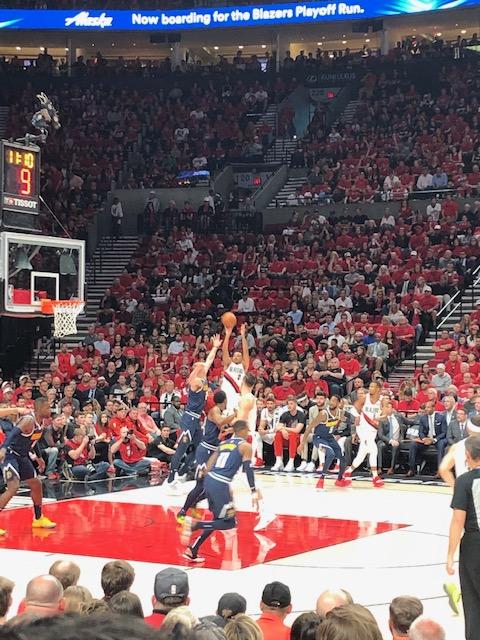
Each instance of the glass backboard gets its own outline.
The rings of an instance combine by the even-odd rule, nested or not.
[[[74,298],[85,300],[85,241],[30,234],[3,232],[0,235],[1,242],[3,293],[2,298],[4,312],[15,314],[35,314],[39,312],[42,299],[59,299],[66,300]]]

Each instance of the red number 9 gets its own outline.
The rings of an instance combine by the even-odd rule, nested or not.
[[[21,186],[20,193],[23,195],[31,195],[32,190],[31,177],[31,170],[25,167],[21,169],[20,176],[20,180]]]

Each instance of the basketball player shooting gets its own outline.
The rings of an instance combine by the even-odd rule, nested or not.
[[[35,402],[33,415],[30,409],[14,407],[0,409],[0,417],[4,417],[14,414],[21,415],[16,424],[8,433],[4,442],[0,447],[0,462],[6,487],[6,491],[0,496],[0,511],[2,511],[16,494],[22,481],[26,482],[30,489],[34,510],[34,517],[31,528],[53,529],[57,525],[42,514],[42,506],[43,498],[42,485],[32,462],[37,461],[38,469],[42,472],[45,466],[44,460],[36,455],[33,451],[34,446],[42,436],[44,419],[50,418],[50,406],[46,398],[38,398]],[[0,528],[0,536],[6,535],[6,531]]]
[[[245,375],[248,370],[250,362],[249,351],[246,336],[246,325],[242,324],[240,328],[241,343],[242,347],[241,351],[235,350],[231,357],[229,351],[229,342],[232,336],[233,326],[225,326],[225,335],[222,346],[222,353],[224,370],[222,379],[221,390],[224,391],[227,397],[227,403],[226,407],[227,413],[231,414],[238,406],[242,382]]]

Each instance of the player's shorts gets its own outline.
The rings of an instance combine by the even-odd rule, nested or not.
[[[202,441],[198,446],[196,451],[195,462],[197,466],[206,466],[209,459],[217,449],[217,446]]]
[[[217,480],[209,475],[207,475],[204,481],[204,487],[207,497],[210,511],[213,513],[214,519],[228,519],[234,517],[234,509],[230,487],[229,483]]]
[[[35,468],[29,457],[20,457],[10,453],[7,453],[2,467],[2,472],[4,480],[6,484],[14,480],[25,481],[36,477],[37,475]]]
[[[199,434],[201,434],[200,419],[201,418],[189,413],[184,412],[180,419],[180,423],[181,433],[179,437],[179,442],[185,441],[185,443],[194,441]]]

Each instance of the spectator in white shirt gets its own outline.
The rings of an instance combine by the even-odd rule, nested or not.
[[[175,339],[175,340],[171,342],[168,348],[168,353],[172,355],[177,355],[183,352],[184,347],[184,343],[180,334],[176,334]]]
[[[323,315],[329,312],[332,306],[335,306],[335,301],[329,297],[328,291],[324,290],[321,294],[321,297],[318,303],[318,309]]]
[[[175,130],[174,135],[176,142],[184,142],[188,139],[189,133],[190,133],[188,128],[184,126],[185,127],[179,127]]]
[[[242,297],[238,302],[238,306],[237,308],[239,313],[251,313],[256,311],[255,304],[254,300],[245,293]]]
[[[342,289],[339,296],[335,301],[335,307],[336,307],[338,311],[340,307],[344,307],[347,310],[351,310],[353,307],[353,303],[351,299],[351,298],[346,295],[346,290]]]
[[[417,189],[421,191],[430,189],[432,187],[433,177],[431,173],[429,172],[427,168],[424,168],[419,176],[417,180]]]
[[[110,344],[105,338],[104,334],[100,331],[98,334],[98,338],[99,339],[94,342],[94,347],[102,356],[111,354],[110,353],[111,346]]]
[[[432,219],[434,222],[438,222],[441,212],[442,208],[440,203],[437,198],[432,198],[431,203],[429,203],[426,209],[427,217]]]

